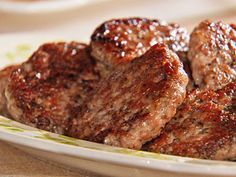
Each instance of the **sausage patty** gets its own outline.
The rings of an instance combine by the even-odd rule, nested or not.
[[[9,116],[9,114],[7,108],[5,93],[5,89],[7,84],[8,84],[10,76],[13,70],[14,71],[17,67],[17,65],[11,65],[13,66],[9,66],[5,68],[0,71],[0,114],[4,116]]]
[[[94,32],[91,37],[91,55],[96,58],[98,62],[98,66],[102,72],[103,75],[107,75],[111,71],[119,64],[128,62],[135,58],[140,56],[150,49],[150,47],[156,44],[161,42],[167,44],[169,48],[178,54],[181,60],[187,61],[185,53],[186,53],[188,49],[189,35],[186,29],[181,27],[177,24],[173,23],[168,24],[167,22],[159,20],[154,19],[140,18],[128,18],[124,19],[113,19],[105,22],[98,27]]]
[[[190,41],[190,45],[188,55],[191,65],[193,76],[195,83],[201,88],[208,88],[216,90],[221,88],[226,85],[232,81],[236,78],[236,29],[234,25],[226,24],[222,22],[212,22],[207,20],[200,23],[194,30],[191,34]]]
[[[89,54],[87,45],[75,42],[67,43],[62,42],[60,43],[50,43],[42,45],[29,59],[29,60],[20,65],[19,68],[12,72],[10,79],[5,92],[8,110],[13,118],[16,120],[35,127],[49,131],[59,133],[64,133],[68,126],[68,120],[76,109],[83,103],[84,99],[88,96],[95,86],[99,76],[94,69],[94,64]]]
[[[80,114],[72,120],[72,124],[69,130],[69,135],[74,137],[92,141],[99,142],[115,146],[125,147],[129,148],[140,149],[143,144],[160,134],[160,131],[169,120],[173,117],[176,112],[176,108],[181,104],[185,96],[186,86],[188,82],[188,78],[178,57],[175,53],[168,49],[168,47],[163,44],[158,44],[154,46],[142,56],[134,59],[128,64],[123,67],[118,67],[105,79],[101,80],[95,93],[85,104],[81,114]]]
[[[146,146],[145,149],[150,151],[175,155],[199,158],[221,160],[236,159],[236,82],[232,82],[220,90],[217,91],[209,90],[202,91],[196,90],[189,94],[184,102],[180,107],[176,115],[166,126],[163,130],[161,135]]]

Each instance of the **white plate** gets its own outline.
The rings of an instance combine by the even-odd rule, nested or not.
[[[21,149],[28,152],[72,167],[85,169],[94,172],[110,176],[129,177],[139,177],[143,176],[150,177],[186,177],[191,175],[193,177],[202,176],[206,177],[211,175],[216,176],[236,176],[236,162],[216,161],[204,160],[159,154],[113,147],[85,141],[63,136],[32,128],[8,119],[0,116],[0,139],[7,141]],[[51,39],[55,40],[58,38],[51,38],[44,36],[22,36],[13,35],[15,36],[10,36],[0,37],[0,66],[2,67],[9,64],[23,61],[38,45],[44,41],[48,41]]]
[[[0,10],[8,12],[17,13],[29,14],[34,13],[40,13],[51,12],[67,10],[86,5],[93,3],[96,3],[101,2],[106,0],[45,0],[31,1],[27,2],[27,0],[0,0]]]

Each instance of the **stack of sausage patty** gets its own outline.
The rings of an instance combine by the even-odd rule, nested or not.
[[[90,45],[76,42],[47,43],[39,47],[28,60],[21,64],[7,67],[0,72],[0,108],[1,114],[28,125],[56,133],[91,141],[116,146],[134,149],[139,149],[161,153],[206,159],[229,160],[236,160],[236,26],[221,22],[203,21],[189,35],[186,29],[176,24],[154,19],[138,18],[130,18],[126,19],[114,19],[103,23],[95,30],[91,37]]]

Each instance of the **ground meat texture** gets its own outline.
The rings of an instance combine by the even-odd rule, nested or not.
[[[197,158],[220,160],[236,159],[236,82],[232,82],[220,90],[215,91],[211,90],[199,91],[201,90],[196,90],[189,94],[184,102],[180,107],[176,115],[166,126],[163,130],[161,135],[143,147],[149,151],[174,155],[185,156]]]
[[[222,22],[212,22],[207,20],[200,23],[194,30],[191,35],[190,40],[190,46],[188,54],[188,57],[190,61],[194,80],[197,85],[201,88],[208,88],[216,90],[223,87],[232,81],[236,78],[236,33],[235,26],[233,25],[226,24]]]
[[[9,78],[13,70],[14,70],[18,67],[15,65],[11,65],[13,66],[9,66],[5,68],[0,71],[0,114],[4,116],[9,116],[9,114],[7,110],[6,102],[5,91],[6,85],[8,84]]]
[[[94,32],[91,37],[91,53],[93,57],[95,57],[98,62],[98,66],[102,72],[103,75],[107,75],[119,64],[126,63],[137,57],[142,55],[154,45],[161,42],[167,44],[169,48],[178,54],[181,60],[183,59],[184,63],[187,62],[186,57],[186,53],[188,50],[189,35],[186,29],[181,27],[177,24],[172,23],[168,24],[167,22],[159,20],[154,19],[140,18],[128,18],[124,19],[113,19],[105,22],[98,27]]]
[[[8,110],[14,119],[23,123],[45,130],[62,134],[65,133],[68,126],[68,122],[74,111],[79,111],[79,108],[85,99],[87,98],[94,88],[99,78],[99,76],[94,69],[94,63],[90,56],[88,47],[84,44],[74,42],[68,43],[61,42],[59,43],[50,43],[42,45],[29,59],[29,60],[21,64],[19,68],[12,72],[10,79],[5,92]]]
[[[86,102],[80,115],[73,119],[69,134],[71,136],[87,140],[103,143],[110,145],[136,149],[140,149],[143,144],[160,134],[160,131],[169,120],[173,117],[176,112],[176,108],[181,104],[184,99],[188,80],[187,74],[184,72],[182,64],[177,55],[167,48],[169,47],[162,44],[157,44],[142,56],[133,60],[128,64],[123,67],[116,68],[110,75],[110,76],[100,81],[94,95]]]

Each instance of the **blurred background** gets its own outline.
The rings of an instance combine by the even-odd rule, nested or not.
[[[207,18],[216,20],[223,19],[226,21],[234,22],[236,15],[236,0],[0,0],[0,38],[2,35],[21,34],[37,34],[37,33],[57,36],[62,38],[67,37],[78,40],[88,41],[91,33],[99,24],[108,19],[122,17],[139,16],[163,19],[172,22],[176,22],[187,27],[190,30],[200,21]]]

